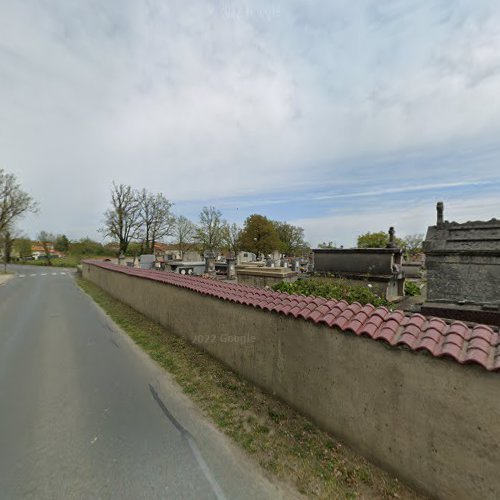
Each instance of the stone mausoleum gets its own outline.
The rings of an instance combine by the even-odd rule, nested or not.
[[[330,274],[356,284],[364,284],[371,287],[382,296],[391,301],[396,300],[404,295],[405,274],[402,270],[402,263],[403,251],[394,245],[394,229],[390,228],[390,242],[387,248],[364,248],[342,249],[313,249],[314,272],[325,275]]]
[[[428,289],[427,294],[427,301],[422,308],[423,314],[434,314],[455,319],[483,322],[499,326],[500,322],[500,220],[477,221],[461,223],[444,221],[444,204],[440,201],[437,205],[437,224],[428,228],[424,248],[426,259]]]

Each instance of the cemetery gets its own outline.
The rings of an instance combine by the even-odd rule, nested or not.
[[[277,251],[267,256],[241,251],[235,258],[231,255],[222,255],[215,252],[205,252],[203,260],[189,260],[188,255],[181,260],[179,254],[170,254],[168,259],[160,255],[142,255],[135,265],[143,269],[154,269],[186,275],[204,276],[220,280],[228,280],[261,288],[272,288],[282,283],[292,283],[313,278],[317,281],[323,278],[330,284],[334,278],[341,280],[343,290],[350,285],[354,287],[364,287],[388,302],[396,302],[403,298],[405,293],[405,265],[410,268],[411,278],[418,280],[421,276],[421,263],[403,263],[403,251],[394,244],[394,228],[389,229],[389,242],[386,248],[324,249],[313,249],[308,259],[286,257]],[[197,258],[198,254],[193,253],[193,258]],[[127,266],[135,266],[129,261]]]
[[[408,257],[398,246],[394,228],[389,228],[386,247],[372,248],[313,248],[308,259],[288,257],[278,251],[265,255],[242,250],[236,254],[208,251],[202,256],[194,250],[181,254],[172,245],[164,247],[163,252],[142,255],[138,260],[128,261],[125,265],[181,274],[207,277],[261,288],[287,290],[303,290],[314,289],[319,294],[322,289],[321,281],[332,284],[335,279],[340,280],[335,290],[345,289],[345,297],[357,295],[346,287],[365,288],[383,300],[373,299],[376,303],[392,304],[392,308],[464,321],[479,322],[495,326],[500,326],[500,223],[497,219],[461,223],[444,221],[444,203],[437,203],[437,222],[428,228],[422,252]],[[284,286],[305,281],[315,279],[315,286]],[[416,296],[412,301],[408,295]]]
[[[461,223],[444,221],[442,202],[437,205],[437,224],[428,228],[422,254],[408,258],[397,245],[393,226],[389,230],[385,248],[313,248],[309,260],[287,257],[278,251],[265,255],[241,250],[237,255],[206,251],[202,260],[162,259],[154,255],[142,255],[139,264],[123,266],[97,261],[84,261],[82,269],[83,276],[126,304],[201,347],[241,375],[291,405],[375,463],[395,473],[417,489],[441,498],[493,498],[500,485],[495,454],[484,453],[491,443],[500,441],[499,427],[490,424],[492,416],[500,414],[498,400],[500,361],[499,339],[500,271],[500,224],[496,219]],[[423,293],[410,307],[406,301],[405,288]],[[244,343],[223,341],[236,335],[255,339]],[[199,338],[211,338],[211,342],[199,343]]]

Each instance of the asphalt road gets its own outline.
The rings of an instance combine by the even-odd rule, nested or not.
[[[0,499],[224,499],[256,499],[290,497],[290,492],[269,481],[255,465],[208,422],[165,372],[149,359],[75,284],[70,270],[25,266],[10,266],[18,275],[0,288]]]

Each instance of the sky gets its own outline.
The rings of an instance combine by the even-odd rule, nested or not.
[[[39,202],[40,212],[21,221],[18,228],[33,238],[41,229],[75,238],[89,236],[98,240],[113,181],[162,193],[174,203],[174,211],[196,221],[202,206],[216,206],[230,222],[242,223],[250,214],[258,213],[304,227],[307,240],[314,246],[325,240],[352,247],[358,234],[395,227],[398,236],[425,232],[435,221],[435,202],[445,202],[445,219],[461,221],[500,218],[500,1],[433,0],[315,1],[105,0],[1,0],[0,11],[0,167],[16,175],[23,187]]]

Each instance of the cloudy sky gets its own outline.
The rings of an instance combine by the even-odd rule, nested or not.
[[[175,205],[175,210],[195,220],[202,205],[216,205],[228,220],[240,223],[254,212],[302,225],[311,244],[327,240],[350,246],[358,233],[395,226],[399,235],[425,231],[435,220],[435,201],[444,200],[446,219],[457,220],[500,218],[500,1],[383,1],[300,0],[231,2],[200,0],[1,0],[0,9],[0,166],[14,174],[40,204],[39,215],[27,217],[19,226],[32,237],[41,229],[76,237],[97,237],[113,180],[164,193]]]

